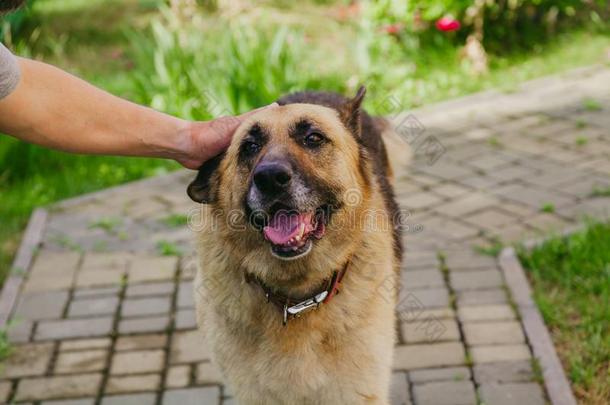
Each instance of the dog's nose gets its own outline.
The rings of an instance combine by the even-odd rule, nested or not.
[[[292,179],[292,170],[287,164],[280,162],[263,162],[258,165],[255,170],[253,176],[254,182],[259,190],[264,193],[271,194],[276,194],[286,190],[289,186]]]

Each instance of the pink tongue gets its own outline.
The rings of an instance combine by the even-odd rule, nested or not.
[[[296,214],[290,214],[286,212],[277,212],[270,221],[268,226],[264,227],[263,231],[266,238],[276,245],[282,245],[288,243],[293,238],[298,235],[301,235],[301,228],[303,228],[305,233],[310,232],[312,228],[311,222],[312,218],[312,213]]]

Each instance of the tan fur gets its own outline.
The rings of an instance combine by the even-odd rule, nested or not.
[[[398,266],[393,251],[391,226],[377,219],[385,210],[383,198],[375,181],[367,186],[358,169],[359,161],[358,145],[339,120],[338,114],[330,108],[305,104],[293,104],[264,110],[252,117],[239,128],[219,168],[219,202],[202,208],[202,225],[198,245],[200,261],[195,283],[195,292],[198,323],[205,333],[217,363],[240,404],[387,404],[394,340],[394,308]],[[325,236],[306,257],[292,261],[282,261],[272,256],[260,233],[248,227],[239,213],[248,184],[248,175],[237,165],[238,143],[254,120],[272,129],[274,149],[294,153],[304,168],[347,193],[357,190],[360,200],[346,206],[335,214]],[[273,305],[267,303],[261,291],[244,280],[244,272],[255,274],[269,285],[281,285],[286,293],[298,295],[309,291],[341,267],[349,258],[350,264],[337,296],[327,303],[282,327],[280,311]],[[334,156],[322,156],[318,162],[294,148],[287,136],[287,126],[303,115],[314,121],[332,137]],[[233,218],[230,228],[225,219],[232,214]]]

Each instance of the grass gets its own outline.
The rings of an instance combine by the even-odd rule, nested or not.
[[[167,226],[173,228],[178,228],[187,225],[188,220],[188,216],[187,215],[177,214],[172,214],[162,219],[161,222]]]
[[[8,339],[7,332],[7,331],[3,329],[1,330],[0,331],[0,362],[1,362],[7,358],[10,354],[12,350],[12,347]]]
[[[459,56],[460,50],[443,43],[424,43],[407,51],[393,39],[352,20],[342,20],[336,17],[337,2],[284,2],[279,6],[273,2],[261,2],[234,15],[204,13],[188,24],[159,9],[164,0],[37,0],[19,36],[12,39],[12,47],[18,53],[58,65],[113,93],[184,118],[201,119],[242,111],[271,102],[286,92],[305,89],[322,89],[352,93],[360,82],[369,87],[365,108],[378,113],[390,113],[494,87],[507,91],[513,91],[522,81],[575,67],[604,61],[609,35],[596,31],[580,30],[559,35],[551,42],[541,44],[532,52],[490,56],[490,74],[474,80]],[[33,209],[65,198],[176,169],[178,165],[172,162],[150,159],[78,156],[55,152],[0,136],[0,193],[3,197],[0,214],[0,285],[7,273],[28,218]],[[386,102],[389,98],[396,100],[389,111]],[[112,232],[112,224],[98,224]],[[183,226],[177,218],[170,226]]]
[[[610,197],[610,187],[604,187],[606,188],[600,187],[596,188],[594,188],[590,195],[593,197]]]
[[[598,405],[610,403],[610,223],[589,224],[587,229],[567,237],[557,237],[530,251],[520,251],[520,257],[528,272],[534,291],[534,298],[550,330],[560,357],[572,383],[574,391],[581,403]]]
[[[164,256],[181,256],[183,253],[181,249],[174,243],[168,241],[162,240],[157,243],[157,249],[160,254]]]
[[[554,204],[550,203],[546,203],[541,206],[540,211],[546,213],[553,213],[555,212],[555,208]]]

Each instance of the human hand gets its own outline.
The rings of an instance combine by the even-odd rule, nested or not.
[[[272,104],[253,110],[237,116],[226,116],[208,121],[194,122],[187,122],[183,130],[184,132],[181,137],[183,144],[180,149],[184,152],[175,159],[185,167],[191,169],[198,169],[204,162],[220,153],[228,147],[235,131],[244,120],[253,114],[263,109],[277,106],[277,102]]]

